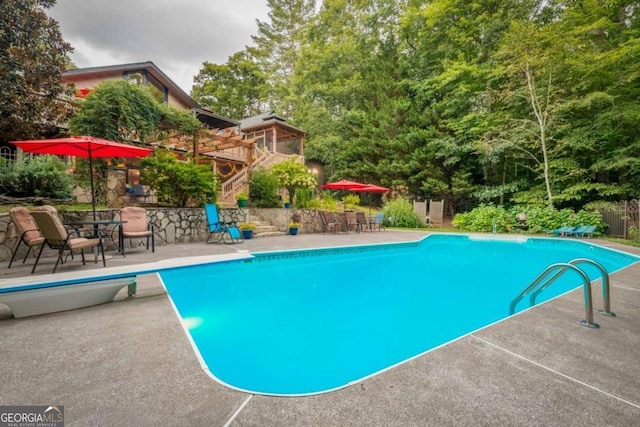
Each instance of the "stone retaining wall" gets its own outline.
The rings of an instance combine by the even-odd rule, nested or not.
[[[206,241],[208,236],[204,208],[146,208],[151,223],[155,226],[155,237],[156,245],[160,245]],[[302,219],[300,233],[312,233],[321,232],[322,226],[317,210],[305,210],[242,208],[220,209],[220,220],[224,222],[265,221],[277,227],[282,231],[286,231],[291,217],[294,212],[299,213]],[[17,239],[15,229],[7,213],[0,213],[0,262],[8,262]],[[91,217],[91,212],[85,211],[60,211],[60,215],[63,222],[81,221]],[[97,219],[108,219],[117,218],[119,214],[119,209],[97,210]],[[27,249],[22,245],[17,257],[23,257]],[[115,240],[117,230],[109,229],[107,233],[112,234]]]

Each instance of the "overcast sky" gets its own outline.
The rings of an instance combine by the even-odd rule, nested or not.
[[[57,0],[57,4],[48,11],[49,15],[59,22],[63,38],[75,48],[71,58],[78,67],[102,66],[138,62],[152,61],[186,92],[190,93],[194,77],[199,71],[205,61],[221,64],[226,62],[228,57],[251,43],[250,35],[257,35],[256,19],[268,21],[268,11],[267,0]]]

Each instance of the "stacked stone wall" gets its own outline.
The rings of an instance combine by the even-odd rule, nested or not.
[[[163,245],[206,241],[208,236],[206,215],[203,208],[147,208],[147,213],[150,221],[155,227],[156,245]],[[323,229],[318,211],[302,209],[269,209],[247,208],[231,208],[229,209],[220,209],[220,220],[224,222],[243,222],[259,219],[277,227],[282,231],[286,231],[292,216],[295,212],[300,215],[302,226],[299,233],[318,233]],[[15,229],[7,213],[0,213],[0,261],[8,262],[17,239]],[[76,222],[92,218],[91,211],[60,211],[59,214],[63,222]],[[105,220],[119,217],[119,209],[106,209],[96,211],[96,218]],[[22,244],[17,257],[24,256],[27,249]],[[106,233],[118,233],[113,229],[108,229]]]

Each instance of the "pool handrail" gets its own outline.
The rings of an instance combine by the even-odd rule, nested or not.
[[[591,293],[591,286],[589,277],[578,267],[569,263],[555,263],[548,267],[539,275],[511,302],[509,315],[515,314],[515,308],[518,302],[523,299],[526,295],[533,291],[541,284],[544,289],[567,271],[572,270],[579,274],[583,281],[585,305],[586,319],[581,321],[582,325],[592,328],[599,328],[598,324],[593,322],[593,311]],[[549,279],[548,276],[553,272],[554,273]],[[548,278],[546,282],[543,281]]]
[[[610,284],[609,275],[605,268],[599,263],[593,260],[585,258],[578,258],[571,261],[570,260],[570,264],[587,263],[594,266],[601,272],[602,280],[603,309],[598,310],[600,314],[608,316],[615,317],[616,315],[615,313],[610,311]]]

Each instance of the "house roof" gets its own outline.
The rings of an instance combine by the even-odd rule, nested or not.
[[[197,118],[211,128],[216,128],[221,129],[238,126],[239,122],[232,120],[214,113],[210,110],[205,108],[194,108],[193,110]]]
[[[62,75],[62,83],[73,83],[78,77],[85,78],[89,78],[104,79],[116,76],[121,76],[125,72],[140,70],[144,70],[169,89],[171,95],[178,99],[190,108],[200,108],[202,107],[185,92],[151,61],[123,64],[105,66],[81,68],[72,69],[65,71]]]
[[[168,88],[171,96],[177,99],[183,104],[194,111],[197,118],[211,128],[225,128],[237,126],[238,122],[216,114],[200,105],[185,92],[151,61],[133,63],[105,66],[72,69],[63,73],[62,78],[62,83],[72,83],[80,79],[106,79],[116,77],[121,77],[126,72],[138,71],[143,70],[163,85]]]
[[[247,118],[240,120],[240,130],[243,132],[248,132],[270,127],[277,125],[287,130],[291,133],[296,133],[306,135],[306,131],[287,124],[285,119],[279,116],[273,111],[269,111]]]

